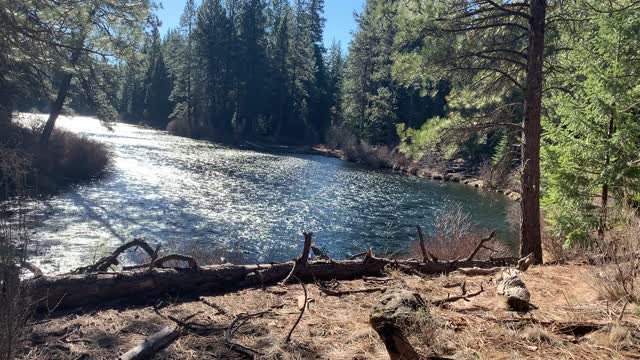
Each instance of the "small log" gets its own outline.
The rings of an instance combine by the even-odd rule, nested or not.
[[[320,291],[329,296],[334,296],[338,297],[346,295],[356,294],[361,293],[366,293],[383,292],[388,288],[384,287],[377,287],[358,289],[340,290],[336,290],[320,286],[319,287]]]
[[[140,344],[130,350],[118,358],[120,360],[135,360],[148,359],[171,343],[181,335],[181,328],[178,326],[167,326],[158,332],[147,338]]]
[[[394,289],[386,292],[374,306],[370,315],[370,324],[377,333],[384,343],[391,360],[420,360],[421,358],[407,339],[400,325],[412,322],[411,318],[418,310],[422,309],[426,310],[427,306],[418,294],[409,291],[398,289]]]
[[[473,268],[459,268],[456,272],[466,276],[479,276],[492,275],[501,271],[505,269],[501,267],[485,268],[479,268],[475,267]]]
[[[509,309],[520,312],[526,312],[531,308],[530,299],[530,293],[525,284],[522,280],[517,272],[512,271],[510,272],[504,272],[502,279],[498,285],[497,289],[497,293],[504,296],[507,305]]]

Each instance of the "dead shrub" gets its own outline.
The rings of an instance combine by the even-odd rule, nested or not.
[[[15,151],[24,155],[25,159],[31,161],[26,178],[27,186],[37,187],[38,191],[45,193],[54,192],[60,187],[69,183],[93,179],[102,175],[110,162],[111,154],[106,146],[96,141],[68,132],[57,129],[52,133],[46,154],[41,154],[39,148],[39,139],[43,123],[34,121],[27,127],[14,123],[0,131],[0,143],[5,149]]]
[[[343,127],[333,126],[328,130],[326,137],[327,144],[332,148],[342,150],[346,159],[353,162],[366,164],[368,166],[374,168],[389,168],[395,165],[406,163],[406,158],[396,150],[391,151],[387,145],[371,145],[366,142],[359,139],[348,129]]]
[[[448,207],[434,219],[435,228],[429,237],[425,239],[425,247],[428,252],[443,260],[453,260],[467,257],[475,248],[480,240],[488,235],[490,230],[480,228],[473,221],[471,215],[458,205]],[[508,246],[498,240],[495,239],[485,244],[493,250],[481,249],[475,256],[476,259],[486,259],[490,257],[511,256],[511,251]],[[418,241],[412,247],[412,253],[414,257],[422,258],[421,250]]]
[[[26,259],[29,242],[29,233],[27,227],[27,213],[24,205],[26,176],[29,170],[29,161],[21,152],[11,149],[0,147],[0,360],[12,360],[16,355],[21,338],[24,333],[29,312],[27,293],[21,281],[21,268]]]

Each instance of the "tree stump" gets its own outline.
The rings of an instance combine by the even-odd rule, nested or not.
[[[370,315],[370,323],[384,343],[391,360],[417,360],[422,359],[414,349],[405,336],[403,330],[408,325],[415,320],[416,312],[422,309],[427,310],[427,306],[418,294],[408,291],[399,289],[387,290],[380,300],[373,308]]]
[[[520,277],[518,272],[503,272],[502,278],[497,287],[497,293],[504,296],[507,305],[509,309],[520,312],[527,312],[530,308],[530,293],[525,284]]]

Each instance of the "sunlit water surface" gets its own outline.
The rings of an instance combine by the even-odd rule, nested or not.
[[[482,192],[460,184],[443,183],[382,171],[373,171],[351,163],[323,156],[296,154],[272,154],[233,149],[208,142],[170,136],[165,132],[117,123],[110,132],[92,117],[60,118],[58,126],[107,144],[114,155],[106,177],[95,182],[73,186],[62,193],[41,201],[37,206],[35,238],[38,244],[35,262],[47,272],[62,272],[90,263],[115,247],[136,237],[143,237],[153,244],[162,244],[162,250],[209,256],[213,261],[222,256],[234,261],[248,263],[288,260],[295,256],[301,247],[303,231],[313,231],[315,242],[332,256],[342,258],[372,247],[380,254],[402,252],[415,240],[415,224],[421,224],[429,231],[437,214],[450,205],[460,204],[481,227],[496,229],[502,239],[513,241],[516,236],[513,227],[506,220],[511,201],[500,194]],[[141,261],[142,256],[128,255],[127,262]]]

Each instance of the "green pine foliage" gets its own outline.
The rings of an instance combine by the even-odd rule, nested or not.
[[[640,45],[640,14],[636,8],[629,7],[631,1],[616,1],[614,9],[605,3],[592,4],[586,8],[582,2],[570,8],[573,14],[584,17],[579,30],[569,27],[562,32],[561,43],[572,50],[558,60],[558,65],[566,69],[561,76],[554,80],[555,91],[548,101],[549,115],[546,119],[543,152],[544,197],[543,204],[552,234],[567,239],[566,246],[589,243],[597,233],[602,234],[615,225],[608,222],[608,214],[615,208],[637,203],[640,186],[640,164],[637,159],[640,152],[640,124],[639,120],[640,76],[638,69],[638,60]]]

